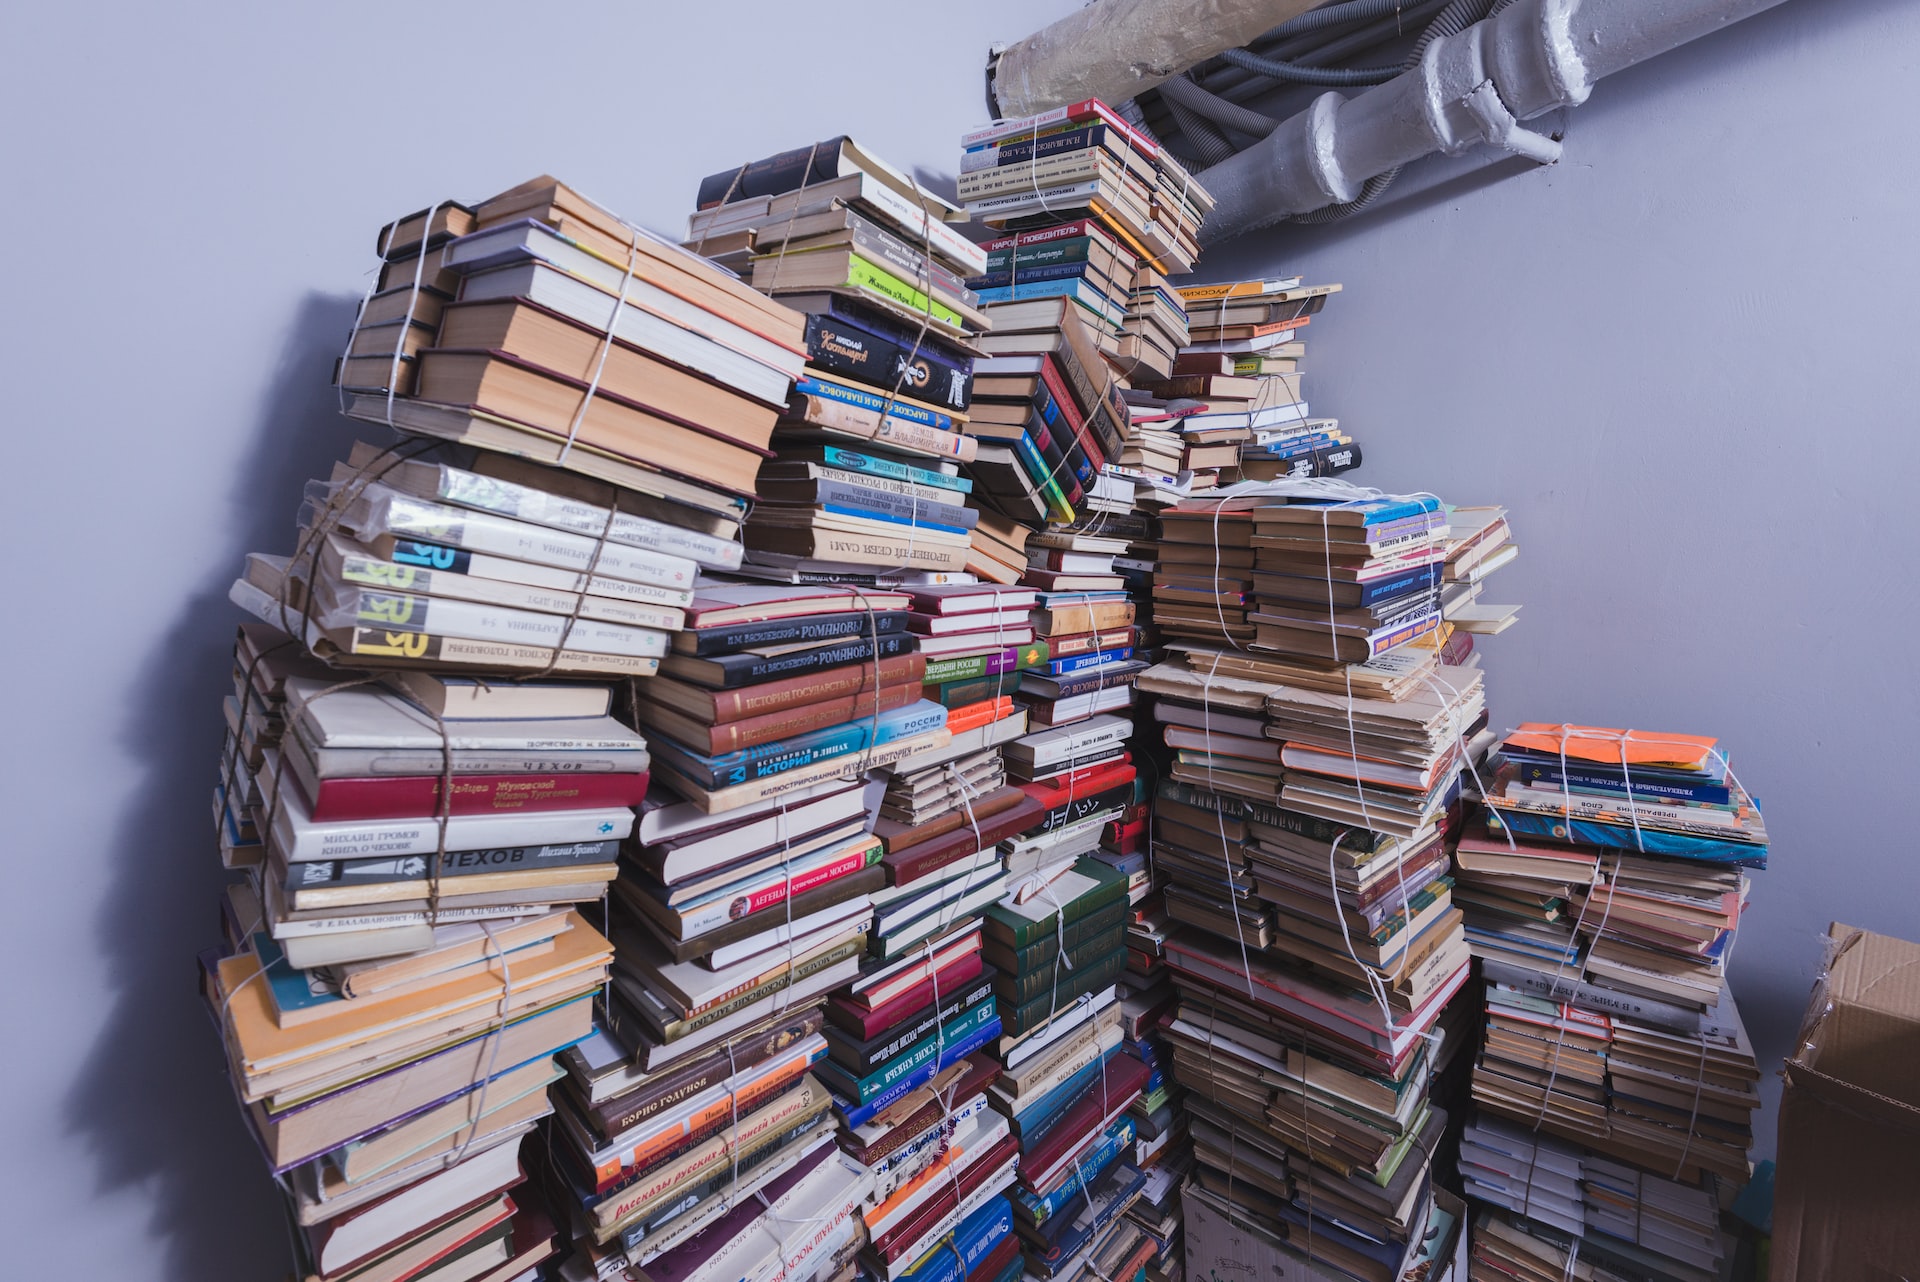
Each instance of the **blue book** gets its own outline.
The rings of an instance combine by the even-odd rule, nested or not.
[[[1103,651],[1061,659],[1050,660],[1043,669],[1048,675],[1059,676],[1080,672],[1110,664],[1126,662],[1133,657],[1132,646]]]
[[[1035,1262],[1044,1276],[1050,1276],[1073,1260],[1104,1234],[1135,1200],[1145,1184],[1145,1174],[1125,1163],[1114,1168],[1108,1179],[1089,1186],[1083,1196],[1065,1208],[1040,1232],[1047,1245],[1036,1257]]]
[[[1013,1231],[1011,1207],[1003,1195],[990,1198],[937,1243],[921,1264],[901,1275],[897,1282],[960,1282]],[[952,1249],[945,1249],[950,1241]]]
[[[1103,1080],[1108,1060],[1120,1052],[1117,1044],[1098,1059],[1080,1069],[1017,1115],[1018,1131],[1023,1149],[1037,1145],[1052,1128],[1054,1123],[1075,1103]]]
[[[1022,1187],[1014,1195],[1017,1210],[1025,1220],[1035,1225],[1043,1224],[1070,1204],[1085,1184],[1091,1184],[1122,1154],[1135,1137],[1137,1129],[1135,1119],[1124,1114],[1113,1122],[1095,1144],[1080,1156],[1078,1163],[1070,1166],[1064,1183],[1044,1195]]]
[[[971,531],[967,526],[945,523],[862,506],[829,501],[819,505],[821,510],[830,513],[912,527],[967,535]],[[933,510],[930,504],[923,511]]]
[[[783,458],[814,459],[828,466],[874,476],[970,493],[973,484],[970,478],[945,473],[837,446],[827,445],[783,451]]]
[[[889,398],[886,394],[809,375],[796,380],[793,386],[795,392],[845,404],[877,413],[886,408],[889,415],[911,423],[943,430],[955,430],[955,420],[949,415],[895,399],[889,408]]]
[[[1765,869],[1768,849],[1767,845],[1641,828],[1637,836],[1633,827],[1575,818],[1569,823],[1564,816],[1501,811],[1488,807],[1484,813],[1490,830],[1498,832],[1503,825],[1519,836],[1539,836],[1555,841],[1594,845],[1666,856]]]
[[[940,1071],[975,1051],[1000,1035],[1002,1026],[997,1014],[994,1018],[961,1041],[948,1043],[944,1054],[923,1064],[869,1101],[858,1102],[830,1089],[834,1099],[835,1108],[844,1126],[850,1130],[858,1128],[912,1091],[932,1080]]]
[[[675,768],[705,787],[718,788],[772,776],[805,765],[922,734],[946,725],[946,708],[932,701],[923,699],[873,718],[866,718],[717,756],[705,756],[656,734],[652,745],[655,752],[670,760]]]

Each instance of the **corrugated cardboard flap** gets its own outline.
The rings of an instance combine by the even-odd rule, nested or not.
[[[1920,1015],[1920,944],[1863,931],[1836,923],[1830,927],[1831,960],[1824,976],[1825,1002],[1817,995],[1811,1025],[1789,1067],[1790,1081],[1795,1071],[1812,1069],[1835,1086],[1857,1088],[1858,1094],[1920,1110]],[[1866,1099],[1853,1099],[1853,1106],[1866,1106]]]

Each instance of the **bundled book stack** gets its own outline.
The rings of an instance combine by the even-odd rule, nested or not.
[[[1360,465],[1360,449],[1333,418],[1312,416],[1303,392],[1301,362],[1305,349],[1299,335],[1341,285],[1307,285],[1298,276],[1183,287],[1180,292],[1190,315],[1192,341],[1180,354],[1172,380],[1149,388],[1177,415],[1189,467],[1223,466],[1250,480],[1334,475]]]
[[[317,1278],[520,1277],[556,1248],[540,1195],[527,1191],[519,1141],[552,1111],[548,1089],[561,1074],[554,1056],[592,1031],[592,997],[608,975],[609,944],[573,906],[598,901],[615,872],[615,853],[648,786],[649,753],[642,737],[609,715],[611,687],[534,682],[495,685],[411,669],[383,681],[320,664],[287,635],[250,622],[239,632],[224,811],[224,856],[250,875],[225,898],[226,948],[203,956],[203,988],[224,1036],[234,1087],[260,1146],[287,1190],[302,1271]]]
[[[377,245],[382,260],[336,376],[348,414],[366,421],[549,463],[622,487],[627,510],[660,519],[658,504],[672,504],[670,520],[725,539],[736,535],[774,424],[805,361],[804,318],[696,255],[616,217],[565,185],[544,175],[470,207],[443,203],[383,228]]]
[[[562,471],[485,453],[466,468],[360,443],[328,481],[312,483],[293,555],[253,554],[231,593],[234,602],[271,624],[304,634],[309,649],[328,661],[632,676],[654,673],[683,617],[700,570],[738,567],[740,544],[686,526],[624,510],[610,487],[576,483]]]
[[[778,456],[761,470],[760,500],[744,531],[750,571],[795,582],[824,576],[933,582],[969,571],[978,514],[964,503],[972,482],[954,475],[956,460],[972,461],[978,446],[965,434],[972,393],[974,339],[988,324],[963,280],[985,268],[985,254],[948,224],[964,219],[959,211],[845,136],[716,173],[701,182],[688,245],[746,256],[754,286],[805,314],[805,363],[774,437]]]
[[[1151,855],[1164,878],[1162,944],[1176,1002],[1165,1032],[1194,1150],[1187,1209],[1242,1224],[1289,1223],[1287,1249],[1357,1277],[1399,1277],[1455,1219],[1432,1191],[1432,1164],[1449,1116],[1436,1080],[1462,1039],[1448,1007],[1468,979],[1470,956],[1448,877],[1446,834],[1458,826],[1459,777],[1486,720],[1480,672],[1443,661],[1440,593],[1449,531],[1445,507],[1429,499],[1389,499],[1359,491],[1337,502],[1279,484],[1163,508],[1153,622],[1168,644],[1163,659],[1136,678],[1167,749],[1166,776],[1157,787]],[[1382,612],[1394,627],[1357,627],[1330,606],[1406,535],[1415,549]]]
[[[335,375],[348,414],[413,434],[386,449],[364,444],[308,493],[291,556],[252,555],[229,596],[260,622],[242,626],[218,807],[223,862],[248,874],[226,897],[226,948],[205,957],[204,988],[224,1037],[237,1095],[273,1169],[285,1179],[302,1273],[358,1281],[525,1278],[575,1232],[565,1188],[523,1155],[519,1139],[563,1103],[556,1057],[591,1034],[612,951],[594,921],[658,762],[634,724],[632,690],[564,678],[650,675],[669,653],[701,574],[740,566],[739,526],[770,431],[802,362],[802,319],[680,248],[633,227],[545,177],[473,206],[442,203],[382,229],[379,267]]]
[[[1460,1166],[1470,1193],[1513,1212],[1509,1233],[1581,1236],[1600,1252],[1653,1251],[1662,1277],[1711,1275],[1720,1256],[1714,1227],[1722,1189],[1745,1183],[1759,1075],[1754,1053],[1726,984],[1725,969],[1751,885],[1746,870],[1765,866],[1768,838],[1758,810],[1708,736],[1527,723],[1505,738],[1485,764],[1484,822],[1462,834],[1455,856],[1472,945],[1486,978],[1487,1028],[1471,1086],[1489,1134],[1506,1134],[1493,1114],[1524,1127],[1526,1162],[1463,1146]],[[1527,1162],[1555,1170],[1572,1207],[1526,1195]],[[1690,1229],[1658,1232],[1676,1217]]]

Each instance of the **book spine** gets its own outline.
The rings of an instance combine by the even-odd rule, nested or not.
[[[690,630],[694,643],[694,655],[704,657],[752,647],[832,641],[855,636],[864,637],[903,631],[906,620],[905,611],[882,611],[871,615],[855,612]]]
[[[831,670],[794,676],[790,679],[712,692],[715,723],[738,721],[800,707],[831,698],[851,698],[869,694],[875,687],[876,668],[868,654],[834,664],[816,665]],[[926,658],[918,653],[882,657],[877,674],[881,687],[922,680],[927,667]]]
[[[455,775],[449,811],[456,816],[636,806],[644,799],[649,775],[639,774],[567,775]],[[322,779],[311,802],[311,818],[317,823],[429,817],[439,814],[442,780],[433,776]]]
[[[1028,158],[1024,163],[984,167],[959,174],[956,186],[957,195],[964,201],[974,201],[1002,193],[1027,193],[1060,184],[1103,177],[1103,159],[1117,169],[1121,167],[1100,148],[1082,149],[1058,153],[1038,159]]]
[[[754,746],[725,758],[710,759],[708,763],[720,781],[717,786],[763,777],[803,764],[856,750],[870,742],[877,746],[944,726],[946,711],[938,707],[900,708],[876,720],[854,721],[809,735],[810,742],[775,742]]]
[[[910,651],[916,643],[911,634],[899,633],[872,639],[859,639],[838,645],[778,656],[725,656],[746,661],[738,663],[721,663],[727,687],[753,684],[783,676],[789,676],[864,662],[870,666],[877,646],[882,660]]]
[[[708,745],[711,756],[719,756],[816,730],[882,714],[905,706],[920,696],[920,687],[915,684],[882,686],[877,701],[873,697],[846,696],[749,719],[717,724],[708,728]]]
[[[744,1154],[750,1145],[758,1152],[759,1142],[797,1126],[801,1119],[825,1108],[829,1100],[824,1089],[809,1077],[798,1087],[745,1118],[722,1139],[711,1140],[672,1163],[648,1173],[648,1177],[591,1207],[591,1214],[600,1231],[610,1238],[623,1221],[644,1211],[683,1186],[694,1184],[711,1170],[726,1163],[729,1153]]]
[[[738,1110],[747,1111],[792,1085],[812,1066],[813,1056],[802,1054],[735,1087],[723,1098],[711,1101],[678,1123],[635,1143],[621,1146],[613,1154],[595,1159],[593,1172],[597,1193],[608,1191],[616,1182],[682,1148],[692,1146],[687,1142],[713,1133],[717,1127],[728,1125]]]
[[[1066,1206],[1083,1187],[1091,1187],[1134,1138],[1135,1126],[1132,1118],[1123,1116],[1112,1124],[1093,1147],[1079,1157],[1066,1182],[1043,1196],[1028,1189],[1021,1189],[1015,1194],[1016,1206],[1026,1220],[1036,1226],[1042,1224]]]
[[[842,510],[848,514],[967,534],[978,520],[978,514],[971,509],[945,504],[930,503],[924,500],[866,486],[823,479],[813,482],[813,502],[831,511]]]
[[[1038,968],[1049,966],[1058,953],[1061,935],[1064,935],[1070,958],[1076,965],[1079,960],[1077,950],[1090,943],[1100,944],[1102,951],[1119,946],[1124,937],[1124,926],[1128,906],[1122,896],[1069,923],[1061,930],[1049,930],[1025,945],[1010,948],[998,938],[989,939],[983,946],[987,960],[1005,973],[1024,975]]]
[[[1015,1009],[1047,996],[1061,987],[1072,983],[1079,970],[1089,964],[1099,964],[1117,949],[1123,947],[1123,934],[1109,927],[1105,938],[1093,938],[1069,946],[1065,964],[1056,970],[1051,960],[1017,975],[1002,971],[996,978],[994,990],[997,1000]]]
[[[1020,296],[1015,291],[1031,284],[1068,280],[1076,281],[1091,274],[1091,266],[1082,260],[1044,263],[1020,267],[1019,271],[999,270],[970,280],[970,287],[978,292],[983,302],[988,301],[985,296],[986,291],[1009,290],[1001,297],[1008,302]]]
[[[565,867],[614,862],[620,843],[607,841],[507,847],[447,852],[440,857],[441,877],[457,877],[484,873]],[[400,858],[373,858],[288,864],[283,887],[290,893],[317,887],[357,886],[425,878],[429,865],[430,855],[417,855]]]
[[[869,408],[843,400],[796,394],[789,402],[789,416],[805,424],[826,428],[920,453],[969,462],[977,456],[977,444],[972,438],[947,430],[909,421],[891,411],[883,420],[878,413],[886,401],[883,396]]]
[[[877,415],[885,407],[889,415],[906,423],[947,432],[955,429],[956,421],[952,416],[890,397],[884,393],[811,377],[804,377],[795,381],[793,389],[796,394],[855,407]]]
[[[987,819],[979,825],[979,837],[976,841],[973,825],[969,824],[944,837],[910,848],[901,854],[887,856],[890,879],[893,885],[909,885],[960,859],[991,848],[998,842],[1023,830],[1036,817],[1030,805],[1016,805],[1013,809]]]
[[[971,307],[976,300],[961,278],[928,258],[921,252],[864,220],[858,220],[851,230],[851,239],[855,252],[902,281],[917,288],[936,290],[957,298]]]
[[[933,487],[915,483],[815,464],[813,470],[813,479],[860,487],[864,490],[889,494],[916,501],[924,508],[929,506],[945,509],[965,509],[964,495],[959,491]]]
[[[630,513],[616,513],[609,529],[606,508],[444,465],[435,466],[436,493],[445,502],[478,509],[595,538],[606,528],[609,540],[722,569],[737,568],[741,559],[738,543]]]
[[[833,1060],[851,1073],[868,1074],[881,1065],[906,1051],[937,1028],[973,1011],[983,1002],[991,999],[993,991],[991,981],[980,981],[960,995],[951,997],[937,1009],[930,1007],[917,1019],[912,1021],[883,1043],[863,1050],[846,1045],[835,1038],[836,1029],[828,1034]]]
[[[939,684],[1015,671],[1028,666],[1020,661],[1025,649],[1033,647],[1012,647],[992,654],[971,656],[955,659],[928,661],[922,681],[929,684]]]
[[[847,283],[849,287],[868,290],[957,328],[964,328],[968,322],[960,311],[900,279],[880,265],[855,252],[848,257]]]
[[[848,762],[831,760],[768,778],[713,792],[702,799],[709,813],[719,813],[755,802],[778,797],[846,771]],[[864,750],[857,761],[871,771],[902,759],[945,745],[952,737],[942,729],[876,748]]]
[[[858,953],[865,946],[862,939],[854,939],[800,964],[787,973],[768,978],[751,989],[681,1020],[664,1021],[656,1034],[663,1043],[677,1041],[756,1003],[769,995],[797,985]]]
[[[1001,1021],[995,1016],[962,1040],[948,1043],[944,1054],[924,1062],[870,1099],[863,1101],[843,1100],[835,1102],[844,1126],[850,1130],[863,1126],[898,1101],[935,1078],[940,1072],[1001,1035]]]
[[[724,900],[680,913],[680,938],[687,939],[715,930],[731,921],[750,916],[825,885],[860,872],[879,859],[881,847],[876,840],[865,848],[842,856],[810,869]]]
[[[1055,661],[1049,661],[1044,667],[1049,676],[1067,676],[1112,664],[1130,661],[1134,655],[1131,646],[1115,650],[1101,651],[1082,656],[1075,656]]]
[[[965,151],[960,170],[965,174],[1017,164],[1026,164],[1055,155],[1101,145],[1105,139],[1107,131],[1106,125],[1097,123],[1067,130],[1014,136],[1003,141]]]
[[[1025,275],[1028,271],[1091,261],[1096,242],[1089,235],[1057,237],[1045,242],[1026,242],[1017,249],[1003,242],[993,242],[1003,247],[988,250],[987,270],[983,278],[1006,274]]]
[[[734,169],[724,170],[708,176],[701,181],[696,196],[697,208],[702,210],[763,196],[775,196],[839,178],[841,147],[844,137],[827,142],[783,152]]]
[[[971,490],[971,480],[962,476],[954,476],[889,459],[879,458],[837,446],[825,446],[821,454],[827,465],[880,477],[967,493]]]
[[[723,1081],[734,1072],[761,1064],[786,1046],[802,1041],[821,1029],[825,1014],[816,1007],[796,1013],[789,1021],[776,1030],[735,1042],[731,1049],[723,1048],[627,1093],[590,1107],[589,1116],[603,1138],[628,1130],[656,1114],[686,1100]]]
[[[1564,784],[1601,791],[1624,798],[1630,794],[1625,779],[1569,768],[1563,777],[1558,765],[1527,761],[1518,764],[1519,777],[1528,784],[1541,783],[1557,788]],[[1675,784],[1641,777],[1633,778],[1631,793],[1640,795],[1721,806],[1730,804],[1732,791],[1724,786]]]

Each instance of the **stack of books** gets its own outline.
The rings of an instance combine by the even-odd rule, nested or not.
[[[1036,495],[1047,521],[1070,523],[1086,509],[1105,469],[1119,459],[1127,410],[1118,373],[1102,358],[1094,330],[1068,299],[1049,298],[1027,303],[989,306],[996,330],[980,342],[989,355],[975,363],[975,401],[970,432],[1011,455],[1022,471],[1011,478],[997,471],[984,479],[998,492]],[[1007,514],[1039,523],[1015,506]]]
[[[1133,282],[1140,269],[1140,257],[1097,217],[1082,217],[988,241],[982,246],[988,257],[986,272],[968,282],[987,306],[1063,298],[1078,305],[1098,336],[1124,332],[1132,300]],[[963,154],[961,185],[962,196],[985,185],[1021,180],[1026,170],[1010,168],[1022,152],[1032,154],[1031,142],[1017,141],[1002,145],[971,148]]]
[[[1035,874],[1015,877],[1019,889],[985,913],[986,957],[996,967],[1004,1033],[995,1050],[1003,1070],[988,1099],[1017,1139],[1019,1181],[1013,1193],[1013,1214],[1029,1276],[1066,1278],[1116,1262],[1129,1277],[1160,1252],[1162,1244],[1127,1214],[1141,1198],[1146,1179],[1132,1160],[1137,1133],[1133,1112],[1151,1076],[1145,1063],[1124,1048],[1117,980],[1125,967],[1126,877],[1100,861],[1083,857],[1062,869],[1049,859]]]
[[[1333,418],[1312,416],[1303,395],[1301,363],[1305,346],[1298,336],[1341,285],[1306,285],[1297,276],[1182,287],[1179,291],[1189,315],[1191,340],[1175,362],[1173,379],[1150,388],[1178,415],[1190,458],[1224,461],[1236,479],[1267,481],[1287,477],[1334,475],[1360,465],[1360,449]],[[1234,430],[1243,431],[1236,459],[1229,459],[1225,446]]]
[[[496,684],[412,670],[380,680],[318,663],[289,636],[252,622],[241,627],[220,804],[223,862],[249,873],[225,898],[226,946],[203,955],[202,990],[215,1013],[246,1119],[287,1190],[301,1270],[319,1278],[516,1277],[555,1251],[555,1230],[525,1181],[519,1141],[552,1111],[548,1088],[562,1075],[554,1056],[592,1031],[592,997],[608,976],[609,944],[574,907],[602,898],[648,779],[650,756],[643,737],[610,716],[611,687],[540,681]]]
[[[1600,1157],[1493,1117],[1481,1116],[1468,1123],[1461,1143],[1460,1174],[1469,1197],[1487,1205],[1471,1228],[1473,1276],[1557,1279],[1578,1266],[1608,1276],[1637,1276],[1684,1282],[1707,1282],[1723,1276],[1732,1240],[1719,1227],[1720,1205],[1713,1192]]]
[[[699,572],[739,566],[740,544],[679,524],[631,512],[611,493],[583,497],[566,472],[484,454],[469,468],[423,458],[400,457],[361,442],[327,482],[313,482],[292,556],[252,555],[230,594],[234,602],[267,622],[303,634],[310,650],[327,661],[407,667],[513,669],[574,674],[651,675],[668,649],[668,635],[681,629]]]
[[[1455,857],[1471,900],[1473,944],[1487,980],[1487,1030],[1472,1088],[1480,1107],[1663,1178],[1698,1186],[1707,1179],[1744,1183],[1759,1076],[1754,1054],[1726,984],[1725,967],[1749,892],[1747,869],[1764,867],[1768,848],[1761,816],[1710,737],[1530,722],[1506,737],[1484,765],[1486,827],[1463,834]]]
[[[806,365],[780,418],[776,460],[763,470],[760,500],[745,530],[749,569],[795,582],[826,576],[933,580],[967,571],[977,515],[964,504],[970,483],[953,476],[955,460],[972,460],[978,446],[964,434],[972,397],[973,339],[987,324],[963,278],[984,268],[985,255],[948,225],[961,213],[845,136],[715,173],[701,183],[688,243],[748,252],[753,286],[806,313]]]
[[[1170,275],[1191,271],[1198,258],[1197,229],[1214,200],[1172,157],[1103,102],[1088,100],[1030,117],[997,121],[964,134],[958,192],[972,218],[1016,232],[1071,223],[1090,217],[1145,265]],[[1118,282],[1124,302],[1132,282]]]
[[[805,361],[804,318],[695,254],[618,218],[564,184],[543,175],[468,208],[443,204],[390,225],[380,234],[381,265],[337,375],[347,413],[356,418],[561,466],[633,492],[632,502],[670,504],[686,512],[679,522],[726,539],[736,534],[773,426]],[[378,341],[385,352],[358,354],[368,330],[409,335]]]

